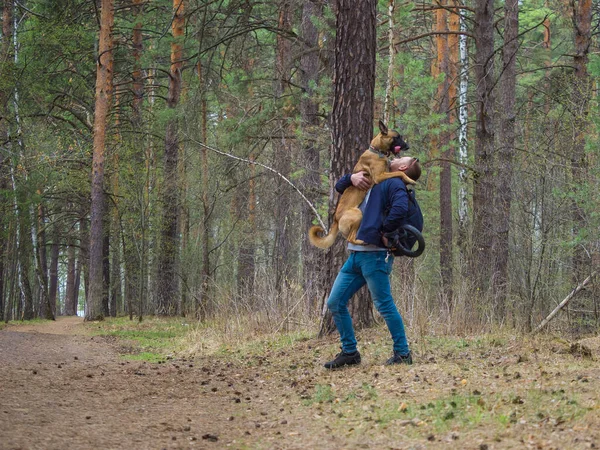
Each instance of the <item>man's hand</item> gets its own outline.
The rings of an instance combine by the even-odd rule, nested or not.
[[[383,243],[386,248],[389,248],[389,242],[387,238],[388,237],[382,236],[382,238],[381,238]]]
[[[351,175],[351,179],[352,185],[356,187],[361,190],[366,191],[370,188],[372,183],[370,178],[368,177],[366,172],[361,171]]]

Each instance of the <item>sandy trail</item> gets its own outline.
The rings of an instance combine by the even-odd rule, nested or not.
[[[581,349],[551,338],[527,339],[507,337],[500,341],[489,337],[434,341],[434,337],[415,343],[416,365],[387,367],[380,364],[388,355],[381,349],[389,337],[383,328],[361,332],[362,365],[333,372],[322,369],[322,362],[335,353],[336,339],[313,339],[279,347],[262,347],[260,351],[232,353],[227,356],[172,360],[159,364],[125,361],[118,352],[124,342],[112,337],[89,336],[81,318],[60,318],[55,322],[10,326],[0,331],[0,449],[186,449],[190,448],[279,449],[448,449],[560,448],[581,449],[600,447],[600,366],[596,358],[600,350],[600,337],[580,341],[595,357],[582,356]]]
[[[47,323],[8,327],[0,332],[0,449],[124,449],[203,448],[239,447],[243,440],[263,440],[256,434],[264,417],[245,401],[243,406],[222,362],[213,361],[207,366],[198,365],[198,361],[168,361],[165,365],[123,361],[110,339],[86,336],[83,332],[82,319],[70,317]],[[248,395],[248,400],[255,400],[256,395]]]

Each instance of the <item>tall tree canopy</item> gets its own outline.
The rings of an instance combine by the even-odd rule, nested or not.
[[[600,74],[594,32],[598,19],[592,2],[491,1],[398,3],[394,0],[357,2],[317,0],[117,1],[100,2],[31,0],[26,4],[4,1],[0,69],[0,313],[6,319],[81,313],[91,320],[115,313],[129,316],[192,314],[204,320],[222,315],[245,314],[280,327],[317,321],[344,244],[325,254],[307,245],[307,230],[318,214],[324,223],[337,202],[334,180],[350,170],[371,139],[377,119],[385,117],[390,127],[401,131],[426,170],[416,192],[426,217],[427,252],[419,260],[399,264],[392,283],[409,324],[439,315],[464,326],[503,323],[530,328],[572,287],[593,272],[598,259],[597,168],[597,98],[593,89]],[[596,297],[584,294],[568,317],[572,326],[591,327],[598,319]],[[372,320],[366,296],[356,312],[365,324]]]

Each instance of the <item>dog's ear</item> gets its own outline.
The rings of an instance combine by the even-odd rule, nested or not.
[[[386,125],[385,125],[381,119],[379,121],[379,128],[382,135],[387,135],[388,131],[388,129]]]

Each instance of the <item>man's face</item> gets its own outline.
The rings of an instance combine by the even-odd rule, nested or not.
[[[390,170],[391,172],[398,171],[403,171],[407,169],[411,164],[413,162],[413,158],[405,156],[406,157],[397,158],[393,159],[390,164]]]

